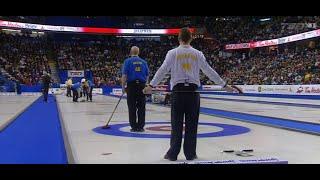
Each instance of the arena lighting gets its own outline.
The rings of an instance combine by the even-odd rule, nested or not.
[[[0,27],[5,27],[21,29],[28,29],[46,31],[67,32],[83,33],[102,34],[108,34],[112,35],[117,34],[132,34],[153,35],[159,35],[163,34],[170,35],[178,35],[180,31],[180,29],[179,28],[175,29],[127,29],[109,28],[87,27],[81,27],[63,26],[45,25],[37,24],[33,24],[16,22],[6,21],[0,20]],[[194,28],[190,28],[191,32],[195,33],[196,29]]]
[[[261,22],[268,21],[272,19],[270,18],[263,18],[265,19],[260,19]]]

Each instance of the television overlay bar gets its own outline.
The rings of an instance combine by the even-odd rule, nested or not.
[[[125,29],[111,28],[89,27],[83,27],[61,26],[47,25],[35,24],[25,23],[6,21],[0,20],[0,27],[14,28],[21,29],[27,29],[36,30],[47,31],[66,32],[83,33],[104,34],[114,35],[121,34],[135,34],[140,35],[138,34],[147,35],[178,35],[180,29],[176,28],[177,29]],[[195,28],[190,28],[191,32],[195,32]]]

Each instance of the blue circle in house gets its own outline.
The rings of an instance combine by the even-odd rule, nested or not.
[[[121,123],[123,124],[118,124],[108,125],[111,127],[108,129],[102,129],[102,126],[94,128],[93,131],[97,133],[102,134],[114,136],[128,137],[141,138],[169,138],[172,136],[169,134],[153,134],[142,132],[144,133],[128,132],[123,131],[120,129],[126,127],[130,126],[129,123]],[[246,133],[250,131],[250,129],[246,127],[235,125],[216,123],[209,123],[199,122],[199,125],[206,126],[210,126],[222,128],[222,130],[216,132],[198,133],[198,138],[220,137],[225,136],[229,136],[238,135]],[[149,124],[157,124],[161,125],[165,124],[166,125],[171,126],[170,122],[147,122],[146,125]]]

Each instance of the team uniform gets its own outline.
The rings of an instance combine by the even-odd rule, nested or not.
[[[74,84],[71,86],[71,88],[73,96],[73,102],[78,102],[79,94],[81,87],[81,86],[80,82],[78,82]]]
[[[225,86],[226,84],[216,72],[216,71],[211,68],[207,62],[202,52],[195,49],[189,45],[181,45],[178,47],[167,52],[165,60],[150,83],[151,86],[156,86],[165,76],[169,71],[171,75],[170,86],[172,91],[171,98],[171,125],[172,127],[170,143],[170,148],[165,156],[169,159],[176,160],[181,148],[184,118],[185,116],[185,135],[183,149],[187,160],[196,158],[196,154],[197,132],[199,115],[200,101],[200,95],[196,91],[200,85],[200,76],[199,78],[200,69],[214,82],[219,85]]]
[[[94,87],[94,83],[91,82],[93,81],[87,80],[86,82],[88,87],[87,96],[87,101],[89,101],[89,98],[92,103],[92,92]]]
[[[129,113],[129,119],[130,125],[133,131],[142,130],[143,130],[145,123],[145,112],[146,98],[144,92],[143,94],[143,90],[145,87],[149,73],[148,65],[147,65],[146,61],[137,56],[133,56],[125,60],[123,67],[122,74],[127,76],[127,102]]]

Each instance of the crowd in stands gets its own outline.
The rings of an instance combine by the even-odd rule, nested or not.
[[[77,42],[55,43],[54,48],[57,55],[57,61],[59,69],[73,70],[78,69],[89,69],[93,71],[94,77],[94,82],[99,86],[100,84],[111,85],[120,84],[121,71],[123,62],[129,55],[130,47],[134,45],[140,47],[140,56],[147,60],[148,64],[149,64],[150,74],[153,75],[163,62],[166,52],[173,47],[177,45],[176,37],[162,37],[161,41],[146,39],[144,40],[124,39],[113,37],[109,37],[103,42],[93,42],[81,43]]]
[[[320,16],[277,16],[273,17],[270,17],[270,20],[260,22],[260,19],[266,19],[268,18],[256,17],[255,18],[249,17],[228,17],[224,18],[210,17],[205,17],[205,22],[206,28],[221,44],[226,45],[224,44],[240,43],[278,38],[308,31],[316,29],[320,26]]]
[[[96,86],[107,85],[120,85],[121,70],[123,61],[129,56],[130,47],[134,45],[140,47],[140,56],[148,61],[150,72],[150,80],[162,63],[168,50],[178,46],[177,36],[162,36],[158,39],[146,39],[142,40],[130,39],[126,39],[113,36],[105,36],[103,40],[99,41],[85,41],[71,40],[59,41],[45,37],[40,37],[16,36],[0,33],[0,64],[3,69],[24,84],[30,85],[39,82],[41,76],[44,71],[51,72],[48,63],[48,55],[56,61],[59,69],[68,70],[92,70]],[[208,40],[201,38],[197,38],[192,42],[192,46],[202,51],[207,59],[210,66],[214,67],[219,74],[230,83],[235,84],[306,84],[320,83],[319,77],[320,55],[320,51],[312,49],[298,50],[288,50],[283,52],[271,53],[262,53],[257,49],[255,53],[247,54],[232,52],[231,57],[223,58],[220,54],[222,50],[214,40]],[[289,31],[289,26],[285,23],[319,23],[319,17],[275,17],[269,22],[261,24],[249,17],[231,17],[221,18],[211,17],[197,18],[183,17],[180,26],[204,23],[212,36],[220,41],[221,45],[225,43],[244,42],[256,40],[269,39],[304,31],[314,29],[314,27],[303,26]],[[173,26],[177,17],[148,17],[148,27],[153,27],[153,25]],[[207,77],[202,74],[201,79],[202,84],[209,84],[213,83]],[[127,17],[122,17],[129,22],[139,22],[139,17],[133,20]],[[165,19],[167,23],[160,23]],[[145,27],[142,23],[140,27]]]
[[[115,41],[97,42],[93,42],[81,43],[74,41],[70,42],[60,42],[54,43],[54,51],[56,55],[57,62],[59,69],[66,70],[77,70],[81,69],[86,70],[92,70],[96,84],[99,86],[103,84],[108,85],[114,85],[120,83],[121,64],[125,57],[128,53],[120,46],[119,42]]]
[[[228,58],[223,60],[224,64],[225,70],[222,75],[224,79],[233,84],[239,84],[254,85],[258,84],[273,85],[282,85],[309,84],[320,84],[320,50],[302,50],[304,51],[264,54],[266,53],[258,54],[254,55],[250,57],[246,56],[236,58],[234,57]]]
[[[319,75],[320,57],[320,51],[307,49],[302,51],[265,54],[257,54],[249,56],[243,56],[236,53],[232,56],[228,58],[219,57],[219,50],[209,45],[209,41],[199,38],[192,42],[193,47],[202,50],[208,62],[224,79],[233,84],[301,84],[320,83]],[[129,48],[133,45],[137,45],[141,50],[140,56],[148,61],[150,72],[150,79],[162,63],[168,50],[174,47],[178,46],[177,37],[162,37],[160,41],[150,40],[139,41],[110,38],[107,42],[101,43],[81,44],[77,43],[61,46],[58,53],[58,62],[60,69],[91,69],[94,75],[96,84],[104,84],[109,85],[120,84],[121,70],[122,64],[125,58],[128,57]],[[207,77],[202,74],[202,84],[209,84],[213,83]]]
[[[178,46],[178,41],[176,36],[165,36],[158,40],[145,39],[143,40],[135,40],[133,39],[129,40],[109,37],[107,41],[83,44],[75,43],[70,43],[66,46],[62,46],[57,52],[58,56],[57,58],[60,69],[91,69],[95,77],[96,84],[104,84],[109,85],[120,84],[121,70],[122,64],[125,58],[129,57],[129,53],[130,47],[134,45],[140,47],[140,56],[148,62],[150,74],[150,79],[152,79],[156,71],[162,63],[168,50]],[[205,55],[209,59],[213,58],[215,54],[218,54],[216,47],[209,43],[211,42],[200,38],[193,40],[193,46],[202,50]],[[209,64],[213,65],[212,60]]]
[[[320,24],[320,16],[272,16],[270,17],[264,16],[207,16],[203,17],[199,16],[117,16],[113,17],[105,16],[79,16],[75,22],[82,21],[87,23],[87,26],[103,27],[106,25],[102,22],[111,22],[107,23],[112,27],[125,28],[178,28],[187,26],[190,27],[201,27],[205,26],[208,31],[218,40],[223,44],[228,43],[236,43],[253,41],[277,38],[303,32],[317,28]],[[50,24],[50,17],[40,16],[0,16],[0,18],[4,20],[44,24],[42,23]],[[300,23],[300,26],[292,28],[292,23]],[[64,17],[66,18],[77,18],[75,16]],[[76,26],[76,24],[64,24],[71,26]],[[270,20],[260,21],[260,19],[267,19],[270,18]],[[313,22],[317,26],[310,26]],[[93,22],[97,23],[96,26]],[[306,25],[301,25],[303,23]]]
[[[45,24],[46,18],[46,16],[0,16],[0,20],[4,20],[8,21],[19,22],[29,23],[40,24]]]
[[[202,27],[204,23],[204,18],[200,16],[135,16],[137,17],[131,16],[125,16],[121,19],[120,26],[120,27],[133,28],[171,28],[192,27]]]
[[[178,28],[186,26],[193,27],[199,27],[203,26],[204,18],[200,16],[56,16],[52,17],[40,16],[0,16],[0,20],[3,20],[19,22],[39,24],[52,24],[59,25],[55,23],[60,20],[63,24],[61,25],[73,26],[77,26],[79,25],[69,23],[72,21],[75,22],[80,22],[81,26],[92,27],[105,27],[105,26],[117,28]],[[63,20],[67,20],[67,22],[62,22]]]
[[[0,33],[0,62],[1,68],[14,77],[14,80],[19,80],[22,84],[32,85],[38,83],[44,71],[51,73],[48,63],[47,54],[48,46],[45,40],[40,37],[34,37],[14,35],[2,33]]]

